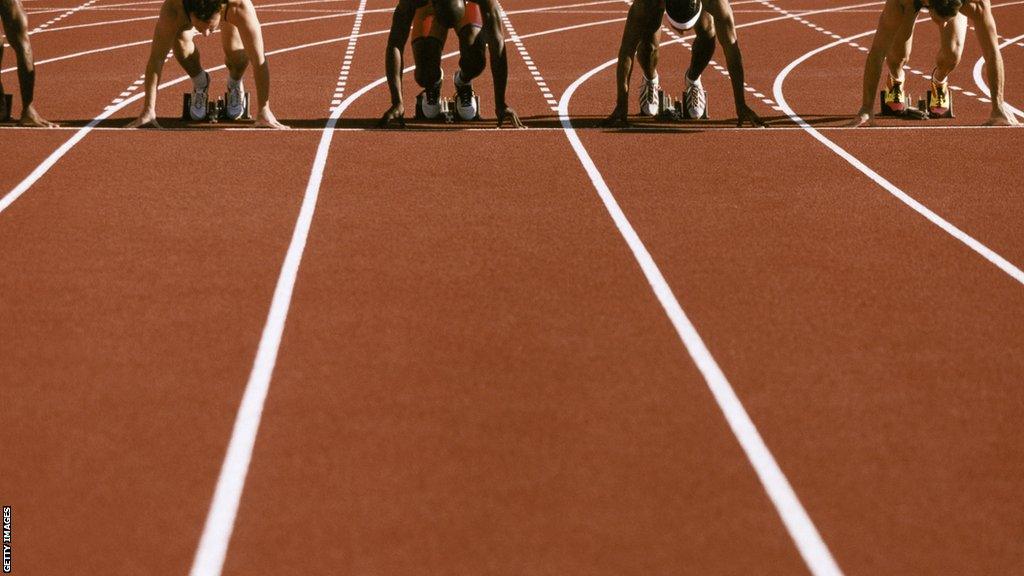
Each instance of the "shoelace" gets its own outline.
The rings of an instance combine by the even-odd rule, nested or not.
[[[652,82],[648,82],[642,83],[640,91],[640,97],[643,102],[649,102],[653,101],[657,92],[657,86]]]
[[[426,100],[429,104],[434,105],[438,103],[440,96],[440,86],[436,86],[431,88],[426,89]]]
[[[458,96],[460,103],[460,105],[465,108],[473,105],[473,91],[471,85],[465,85],[457,87]]]
[[[698,106],[703,107],[705,103],[704,92],[695,86],[693,86],[687,89],[686,98],[686,106],[689,108],[693,108]]]

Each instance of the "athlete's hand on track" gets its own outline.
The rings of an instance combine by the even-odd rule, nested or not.
[[[139,117],[128,124],[126,128],[139,128],[147,126],[151,126],[158,129],[162,128],[157,120],[155,110],[144,110],[142,114]]]
[[[261,109],[254,124],[255,127],[261,127],[286,130],[291,128],[279,122],[276,118],[268,105]]]
[[[988,126],[1018,126],[1019,123],[1013,113],[1008,111],[1005,106],[998,109],[999,110],[994,110],[985,125]]]
[[[25,109],[19,121],[19,125],[25,127],[30,127],[53,128],[58,127],[58,124],[48,121],[40,116],[32,105]]]
[[[387,110],[378,123],[378,128],[385,129],[393,127],[397,125],[398,128],[405,128],[406,126],[404,116],[404,106],[401,102],[393,105]]]
[[[509,122],[509,127],[519,129],[526,128],[514,110],[506,106],[503,110],[496,111],[496,113],[498,120],[497,124],[498,128],[503,128],[506,120]]]
[[[854,128],[862,126],[874,126],[873,116],[869,112],[861,110],[845,127]]]
[[[737,127],[743,127],[745,122],[749,122],[752,127],[757,127],[762,128],[766,127],[766,123],[748,106],[744,104],[742,108],[738,112]]]
[[[601,127],[621,127],[626,128],[630,127],[630,123],[628,119],[628,110],[627,106],[619,106],[617,105],[614,111],[606,119],[601,122]]]

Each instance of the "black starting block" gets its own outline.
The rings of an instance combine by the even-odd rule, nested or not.
[[[938,119],[954,119],[953,108],[954,101],[952,91],[947,94],[949,103],[949,107],[944,113],[936,114],[930,110],[928,105],[931,100],[933,92],[929,90],[926,95],[926,99],[918,101],[918,110],[929,118]]]
[[[677,100],[663,90],[658,90],[658,119],[670,120],[693,119],[681,100]],[[698,119],[705,120],[709,119],[709,106],[706,105],[703,115]],[[707,92],[704,90],[705,101],[707,101]]]
[[[455,97],[448,99],[441,97],[439,101],[440,115],[434,120],[440,119],[449,124],[458,121],[463,121],[456,110]],[[425,97],[425,92],[420,92],[417,96],[416,101],[415,118],[418,120],[428,120],[427,116],[424,114],[422,104]],[[475,105],[476,103],[477,115],[470,120],[481,120],[479,112],[480,108],[480,100],[478,95],[474,95]]]
[[[205,121],[212,123],[216,123],[220,121],[230,121],[227,115],[226,106],[227,94],[225,93],[224,97],[216,100],[207,100],[207,114]],[[183,98],[182,112],[181,119],[184,121],[192,121],[190,109],[191,105],[191,93],[184,93]],[[250,105],[250,92],[245,92],[243,96],[243,112],[239,120],[251,120]]]
[[[0,121],[5,122],[10,121],[12,117],[13,95],[11,94],[4,94],[0,93],[2,97],[5,104],[5,109],[4,114],[0,117]]]

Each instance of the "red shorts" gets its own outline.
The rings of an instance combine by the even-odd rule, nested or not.
[[[429,3],[417,9],[413,18],[411,38],[412,42],[429,35],[443,41],[447,35],[447,29],[435,22],[433,6]],[[481,28],[483,24],[482,14],[479,5],[474,2],[467,1],[464,15],[455,30],[460,30],[467,25]]]

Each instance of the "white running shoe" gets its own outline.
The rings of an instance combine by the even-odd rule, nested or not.
[[[228,90],[226,96],[226,101],[225,106],[227,118],[231,120],[237,120],[243,116],[245,109],[245,93],[242,81],[239,81],[235,89],[232,89],[230,81],[228,84]]]
[[[439,117],[441,113],[441,107],[440,103],[443,77],[443,70],[441,76],[433,87],[426,88],[423,92],[423,97],[421,100],[421,109],[423,116],[427,119],[435,119]]]
[[[707,104],[706,95],[699,78],[695,81],[691,81],[687,76],[686,81],[687,86],[683,96],[683,101],[687,111],[689,118],[698,119],[703,118],[707,109]]]
[[[454,81],[456,88],[456,110],[460,118],[467,121],[476,119],[479,113],[476,96],[473,90],[472,82],[464,83],[461,82],[461,71],[457,71],[454,77]]]
[[[207,119],[208,107],[208,94],[210,83],[210,77],[208,73],[204,71],[206,78],[206,86],[200,89],[194,85],[191,95],[189,112],[193,121],[201,121]]]
[[[644,77],[640,90],[639,100],[640,112],[640,116],[656,116],[659,112],[659,98],[658,93],[660,89],[658,78],[651,80]]]

